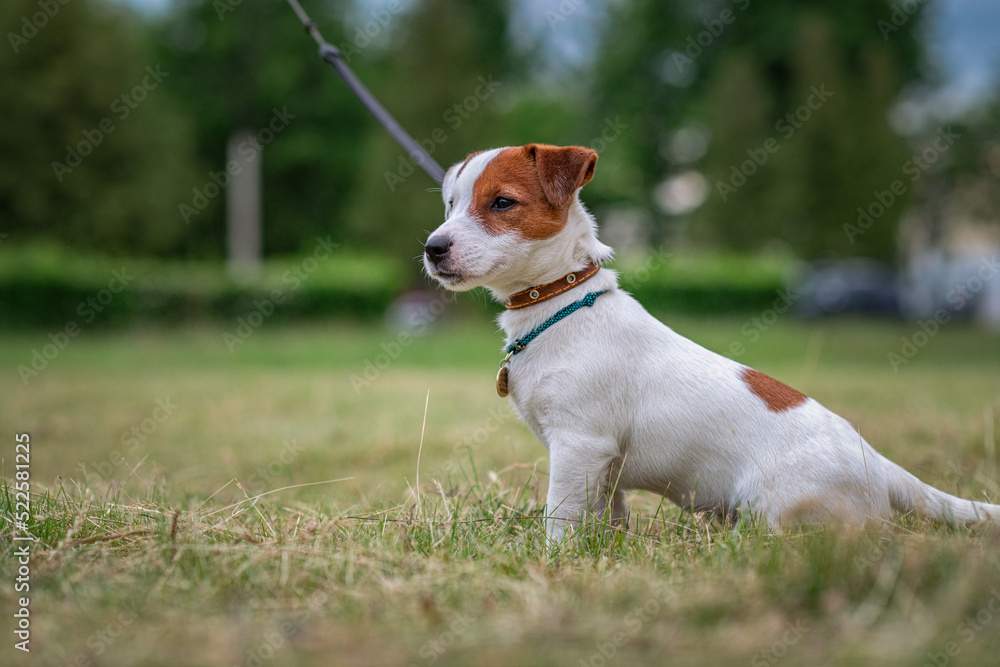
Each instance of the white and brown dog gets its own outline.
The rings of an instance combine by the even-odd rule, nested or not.
[[[892,510],[918,512],[949,522],[1000,521],[1000,506],[959,499],[930,487],[871,448],[850,423],[799,392],[759,372],[707,350],[670,330],[617,285],[617,273],[599,266],[613,251],[597,239],[595,221],[578,199],[578,190],[592,178],[598,154],[586,148],[533,144],[474,153],[448,170],[443,185],[446,221],[431,234],[425,246],[424,263],[427,272],[449,290],[464,291],[482,285],[509,308],[498,320],[506,334],[507,362],[498,377],[498,392],[509,395],[515,410],[551,453],[547,532],[559,540],[588,510],[599,515],[609,508],[615,521],[625,516],[624,490],[643,489],[662,494],[683,507],[731,516],[738,511],[759,512],[773,527],[797,518],[827,518],[852,524],[890,518]]]

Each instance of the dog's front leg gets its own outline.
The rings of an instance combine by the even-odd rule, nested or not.
[[[550,478],[547,499],[547,534],[550,541],[557,542],[577,530],[588,514],[595,517],[602,517],[609,503],[609,493],[614,493],[613,511],[616,519],[624,515],[624,493],[619,488],[612,492],[609,488],[609,474],[617,457],[610,447],[594,444],[588,445],[552,443],[550,450]]]

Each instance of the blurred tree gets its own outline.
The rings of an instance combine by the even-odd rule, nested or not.
[[[587,94],[592,108],[590,133],[599,133],[607,119],[617,118],[628,127],[600,152],[599,167],[587,192],[598,203],[629,203],[653,211],[653,189],[671,165],[659,150],[667,135],[679,126],[692,98],[677,93],[694,79],[695,67],[677,69],[672,56],[676,45],[682,45],[692,26],[692,18],[681,2],[657,0],[628,0],[610,4],[610,15],[595,64],[591,88]],[[665,221],[661,218],[659,230],[662,234]]]
[[[734,46],[714,72],[706,91],[707,125],[712,131],[711,148],[705,161],[706,176],[710,183],[724,182],[723,188],[713,188],[707,199],[703,215],[733,215],[730,198],[738,198],[739,208],[736,215],[720,224],[698,225],[691,233],[697,240],[711,244],[741,248],[754,248],[763,239],[780,235],[779,220],[771,216],[773,210],[771,206],[782,184],[772,170],[763,169],[757,163],[771,157],[769,140],[774,141],[768,131],[774,115],[774,100],[769,91],[763,70],[754,52]],[[742,169],[731,165],[740,165],[749,159],[752,163]],[[754,156],[747,155],[748,147]]]
[[[9,0],[0,5],[0,19],[7,43],[0,51],[0,74],[5,86],[0,101],[0,224],[13,240],[52,238],[76,248],[116,252],[167,252],[179,246],[185,229],[176,207],[183,194],[183,180],[192,167],[188,125],[168,92],[174,75],[146,49],[147,32],[136,16],[125,8],[98,0],[88,2],[48,3],[46,12],[36,0]]]
[[[970,217],[991,225],[995,228],[1000,228],[1000,88],[994,92],[992,99],[961,127],[956,129],[968,131],[968,140],[959,144],[960,151],[954,158],[957,172],[956,179],[970,191],[969,201]]]
[[[629,193],[624,199],[654,206],[658,201],[645,201],[661,179],[693,167],[705,175],[709,188],[706,203],[690,216],[689,238],[745,250],[764,247],[778,240],[806,258],[855,255],[889,258],[895,253],[896,230],[909,193],[898,194],[877,221],[851,240],[844,228],[898,177],[908,154],[903,140],[891,131],[886,116],[903,87],[923,76],[920,34],[922,7],[911,3],[909,14],[887,1],[776,0],[766,3],[730,0],[694,4],[686,1],[633,0],[617,4],[597,70],[598,117],[617,112],[635,114],[637,130],[626,137],[619,150],[635,158],[653,182],[645,184],[644,193]],[[670,143],[675,130],[703,126],[707,152],[677,151]],[[662,236],[672,219],[662,211],[658,220]]]
[[[913,187],[915,196],[920,203],[919,213],[910,219],[911,242],[920,249],[935,245],[950,231],[960,225],[984,228],[985,236],[996,239],[1000,229],[1000,88],[992,96],[944,127],[931,126],[918,133],[912,142],[914,154],[920,156],[927,168]],[[931,163],[929,158],[935,155],[934,141],[941,141],[942,135],[954,137],[954,142]]]
[[[745,0],[621,0],[606,3],[609,21],[593,72],[577,62],[526,85],[536,52],[512,48],[511,0],[454,1],[442,0],[333,1],[309,8],[329,40],[340,45],[358,74],[413,135],[446,167],[475,149],[531,141],[590,144],[601,152],[601,168],[584,197],[591,203],[629,203],[657,213],[656,242],[678,229],[695,241],[751,251],[778,239],[806,257],[847,255],[891,256],[898,219],[911,192],[902,195],[852,244],[843,228],[895,180],[910,153],[887,125],[887,113],[903,86],[922,77],[919,29],[923,9],[911,3],[912,16],[886,0],[777,0],[763,4]],[[176,0],[168,15],[151,26],[106,0],[67,3],[32,30],[38,0],[9,0],[0,10],[12,50],[0,54],[5,87],[0,132],[0,215],[8,232],[55,235],[72,243],[124,251],[169,252],[222,256],[226,144],[235,131],[248,130],[261,139],[264,185],[265,253],[307,249],[316,236],[332,234],[338,242],[381,247],[403,262],[418,257],[426,232],[440,222],[442,208],[430,182],[323,63],[283,2],[249,3],[232,0]],[[701,172],[709,197],[697,211],[665,205],[664,179]],[[562,3],[541,40],[554,39],[555,31],[573,31],[574,3]]]
[[[352,241],[342,221],[359,177],[358,164],[369,127],[365,110],[328,67],[318,58],[315,47],[285,2],[242,3],[231,0],[179,0],[170,15],[157,27],[158,43],[164,61],[174,74],[171,85],[186,102],[187,111],[197,120],[196,149],[204,167],[188,175],[184,212],[191,223],[187,250],[221,255],[225,247],[224,196],[211,197],[214,183],[226,181],[226,147],[234,132],[248,131],[258,139],[257,146],[245,145],[246,152],[256,151],[262,161],[264,254],[295,252],[309,249],[317,236],[331,235],[338,244]],[[342,0],[308,8],[329,42],[338,43],[348,0]],[[350,62],[369,83],[379,80],[354,53]],[[346,49],[358,35],[351,31],[343,44]],[[364,37],[365,21],[357,26]],[[376,20],[371,30],[383,29]]]

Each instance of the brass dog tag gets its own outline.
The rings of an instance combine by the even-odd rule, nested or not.
[[[498,371],[496,384],[497,392],[500,397],[508,397],[508,370],[506,366],[502,366]]]
[[[507,397],[509,392],[509,385],[508,380],[509,374],[507,365],[515,351],[512,347],[511,349],[500,363],[500,367],[497,376],[497,392],[500,397]],[[519,346],[519,349],[523,349],[523,345],[515,344]]]

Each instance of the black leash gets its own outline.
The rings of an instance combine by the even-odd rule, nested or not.
[[[297,0],[288,0],[307,32],[319,46],[319,54],[322,59],[334,68],[347,85],[371,113],[406,151],[417,164],[439,185],[443,183],[445,171],[420,144],[416,142],[361,82],[345,62],[339,49],[325,41],[316,26],[303,9]]]

